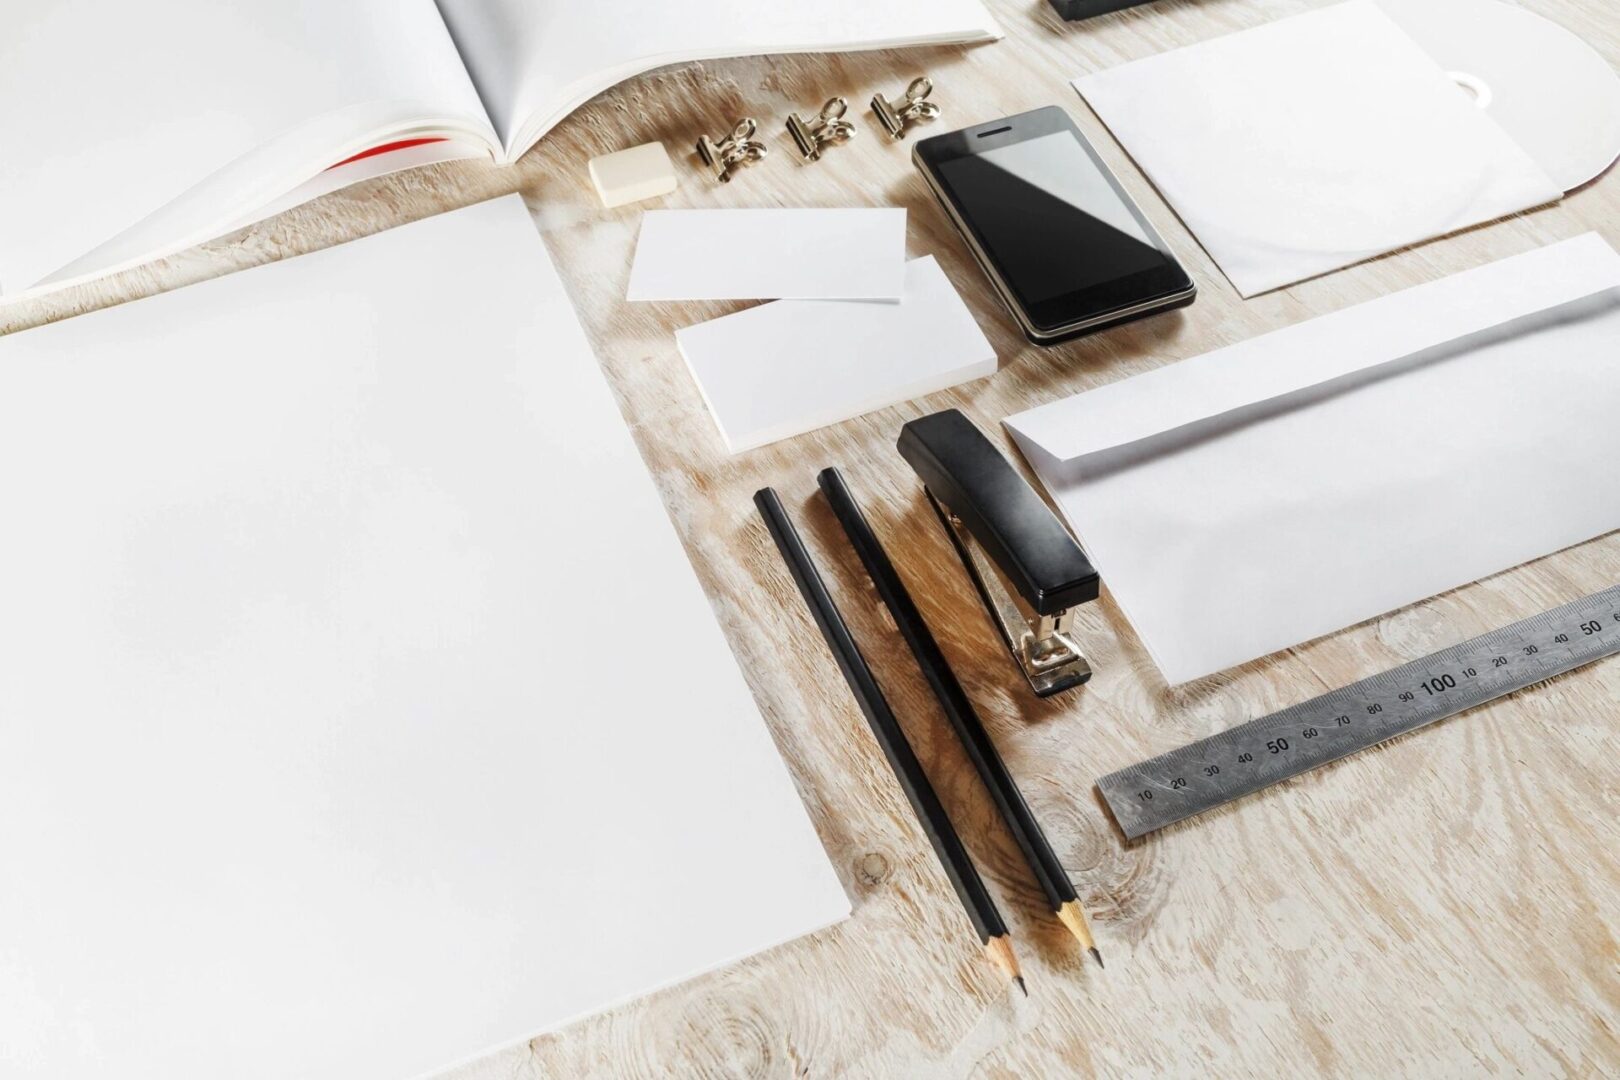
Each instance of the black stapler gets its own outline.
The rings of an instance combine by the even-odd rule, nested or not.
[[[904,424],[897,449],[923,481],[928,496],[1013,657],[1037,696],[1046,697],[1087,682],[1092,672],[1070,632],[1075,607],[1099,596],[1099,577],[1088,558],[1036,492],[964,414],[952,408]]]

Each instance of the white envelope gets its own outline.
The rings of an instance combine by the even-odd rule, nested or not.
[[[1561,198],[1562,191],[1543,169],[1371,0],[1353,0],[1076,79],[1076,88],[1137,162],[1242,295],[1252,296],[1406,246]]]
[[[740,452],[994,373],[998,364],[995,352],[951,283],[932,255],[905,263],[905,290],[901,302],[817,300],[780,300],[676,331],[676,342],[731,453]]]
[[[1110,592],[1171,684],[1194,679],[1345,627],[1620,527],[1620,257],[1595,232],[1410,289],[1013,416],[1004,422],[1096,564]]]
[[[804,209],[718,209],[646,211],[643,217],[626,297],[632,301],[736,299],[900,299],[904,285],[906,211],[902,208],[812,208]]]

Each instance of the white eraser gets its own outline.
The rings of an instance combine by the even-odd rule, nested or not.
[[[667,194],[677,189],[677,180],[672,163],[662,143],[650,142],[589,160],[590,175],[605,207],[614,207]]]

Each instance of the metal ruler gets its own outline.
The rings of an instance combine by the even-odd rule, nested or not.
[[[1316,698],[1244,724],[1099,778],[1097,786],[1127,837],[1133,839],[1379,743],[1620,651],[1620,586],[1615,586]]]

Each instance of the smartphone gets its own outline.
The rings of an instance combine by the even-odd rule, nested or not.
[[[1197,294],[1193,282],[1063,109],[1051,106],[922,140],[914,147],[913,160],[1029,340],[1049,344],[1192,302]]]

